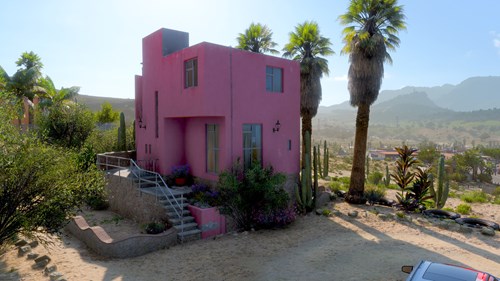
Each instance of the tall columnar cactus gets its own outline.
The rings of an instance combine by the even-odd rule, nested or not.
[[[390,177],[389,168],[387,164],[386,166],[386,175],[383,182],[384,182],[385,187],[389,187],[390,183]]]
[[[313,176],[314,174],[313,181],[314,179],[313,188],[313,207],[317,206],[316,205],[316,201],[318,186],[318,175],[319,169],[318,171],[319,156],[319,147],[314,146],[313,155]]]
[[[325,179],[328,175],[329,169],[329,151],[328,149],[326,139],[324,142],[324,148],[323,159],[324,163],[323,168],[323,176]]]
[[[313,206],[312,186],[311,171],[311,163],[310,158],[311,152],[310,133],[306,131],[305,138],[305,146],[306,150],[305,157],[305,167],[302,171],[301,178],[301,186],[296,188],[296,195],[297,203],[302,212],[306,212],[312,210]]]
[[[317,159],[318,163],[317,161],[318,167],[318,174],[320,178],[324,178],[323,171],[322,163],[321,158],[321,152],[320,148],[321,146],[322,145],[318,144],[317,149],[317,153],[318,157]]]
[[[435,207],[439,209],[443,208],[447,200],[449,191],[449,181],[445,179],[445,170],[444,157],[445,156],[441,155],[438,166],[437,189],[436,191],[433,185],[431,185],[431,194],[434,198],[435,203]]]
[[[365,167],[366,175],[365,180],[367,180],[369,176],[370,172],[370,158],[368,157],[366,157],[366,169]]]
[[[120,115],[120,125],[118,129],[118,139],[117,146],[118,150],[122,151],[126,150],[126,132],[125,117],[123,112],[121,112]]]

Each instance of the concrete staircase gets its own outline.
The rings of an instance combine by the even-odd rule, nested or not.
[[[190,189],[186,187],[176,188],[165,187],[162,181],[158,179],[153,175],[145,175],[136,179],[140,192],[154,195],[159,203],[164,206],[169,221],[178,232],[177,236],[179,243],[201,239],[201,232],[198,226],[187,207],[188,203],[185,195],[190,192]],[[175,211],[175,206],[180,206],[180,210]],[[170,189],[171,193],[167,191],[166,188]],[[179,218],[178,213],[182,216]]]

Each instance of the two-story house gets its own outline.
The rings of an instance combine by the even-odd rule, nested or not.
[[[167,29],[161,29],[143,38],[143,52],[142,75],[135,78],[136,104],[136,147],[138,160],[156,159],[159,172],[168,175],[173,165],[190,164],[193,176],[216,181],[219,172],[230,167],[238,158],[247,167],[256,161],[265,165],[272,165],[276,171],[295,175],[299,174],[300,150],[300,67],[298,62],[280,58],[236,49],[205,42],[189,47],[189,37],[188,33]]]

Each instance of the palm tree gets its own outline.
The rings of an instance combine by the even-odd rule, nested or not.
[[[402,6],[398,6],[397,0],[352,0],[347,12],[339,17],[340,23],[347,26],[343,31],[345,45],[341,52],[349,55],[350,66],[348,74],[348,89],[350,93],[350,102],[352,106],[358,106],[352,171],[349,191],[346,198],[347,202],[356,204],[363,203],[364,181],[367,135],[368,131],[370,107],[376,100],[380,89],[384,72],[384,65],[385,61],[392,63],[388,50],[394,50],[399,46],[400,40],[396,35],[399,31],[406,28],[405,19]]]
[[[47,77],[41,79],[39,85],[45,89],[45,93],[44,97],[40,99],[39,105],[41,109],[46,109],[55,104],[58,104],[72,102],[72,99],[78,95],[80,88],[75,86],[68,88],[63,87],[59,90],[56,89],[53,82],[49,76],[45,76]]]
[[[295,31],[289,34],[289,41],[283,49],[284,53],[283,56],[300,62],[300,83],[301,85],[300,90],[301,94],[300,111],[302,119],[302,166],[305,166],[305,144],[306,132],[309,131],[312,135],[312,118],[317,114],[317,110],[322,97],[322,92],[320,80],[324,74],[329,75],[328,61],[324,58],[319,56],[326,56],[334,54],[333,50],[330,48],[331,44],[330,40],[320,35],[320,31],[316,22],[312,21],[307,21],[302,24],[299,24],[295,27]]]
[[[279,52],[273,48],[278,45],[272,40],[272,31],[265,25],[251,23],[249,28],[245,30],[245,33],[240,33],[237,38],[238,44],[236,48],[253,52],[260,53],[264,53],[279,54]]]

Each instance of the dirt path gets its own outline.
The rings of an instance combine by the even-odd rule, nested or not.
[[[48,249],[58,270],[69,280],[255,280],[404,280],[407,276],[399,270],[403,264],[414,264],[422,259],[466,265],[500,275],[500,233],[493,237],[485,236],[476,231],[467,234],[441,229],[415,214],[411,223],[394,220],[383,221],[371,212],[375,208],[370,206],[356,207],[337,202],[334,208],[341,211],[341,215],[330,217],[311,215],[300,218],[286,229],[229,234],[214,240],[196,241],[135,258],[121,260],[102,258],[89,251],[84,244],[70,236],[64,236]],[[33,270],[25,258],[19,258],[13,249],[0,257],[0,263],[9,269],[15,268],[22,279],[11,280],[50,280],[39,270]],[[492,220],[500,220],[500,205],[482,204],[472,208]],[[349,218],[346,213],[353,210],[359,211],[358,218]],[[392,209],[376,207],[379,212],[390,213]]]

